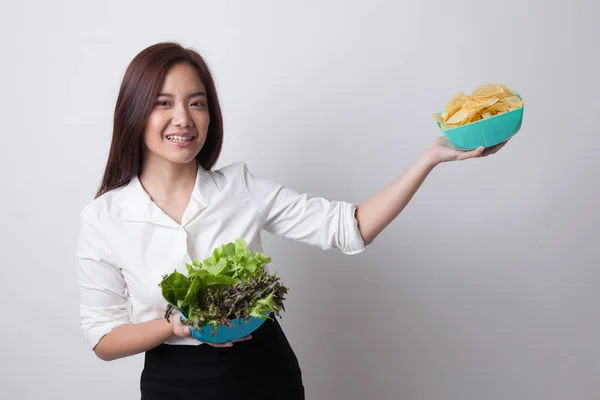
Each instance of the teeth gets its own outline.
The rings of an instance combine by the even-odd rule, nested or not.
[[[195,138],[193,137],[187,137],[172,135],[168,136],[167,135],[167,139],[170,141],[175,142],[188,142],[193,140]]]

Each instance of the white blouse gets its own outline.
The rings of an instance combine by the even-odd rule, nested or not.
[[[111,190],[88,204],[81,213],[81,229],[76,252],[77,262],[77,277],[80,289],[80,324],[89,345],[94,348],[102,337],[121,324],[140,323],[164,317],[167,304],[158,286],[163,276],[176,270],[187,274],[185,264],[196,260],[201,261],[210,256],[214,248],[240,238],[244,239],[251,251],[262,252],[261,230],[328,249],[337,248],[348,255],[362,252],[365,248],[355,217],[356,206],[346,202],[328,200],[299,193],[251,174],[244,163],[238,162],[214,171],[208,171],[199,166],[195,185],[189,204],[184,212],[181,224],[177,223],[154,204],[136,176],[127,185]],[[195,338],[172,338],[168,344],[201,344]]]

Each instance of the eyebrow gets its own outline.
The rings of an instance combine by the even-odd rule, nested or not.
[[[189,95],[188,98],[202,96],[207,97],[206,93],[201,91],[197,92],[196,92]],[[163,96],[168,97],[176,97],[172,94],[168,93],[159,93],[158,95],[159,97]]]

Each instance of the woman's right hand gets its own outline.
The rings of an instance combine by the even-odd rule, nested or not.
[[[182,338],[191,336],[191,332],[189,327],[183,323],[180,313],[175,309],[170,316],[171,323],[173,326],[173,332],[176,337],[182,337]],[[219,343],[201,342],[214,347],[232,347],[234,343],[244,341],[252,338],[251,334],[242,338],[232,341],[224,343]]]

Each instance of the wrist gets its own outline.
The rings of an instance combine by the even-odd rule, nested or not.
[[[417,162],[425,168],[429,172],[432,170],[441,163],[440,159],[430,151],[425,151],[421,156]]]

